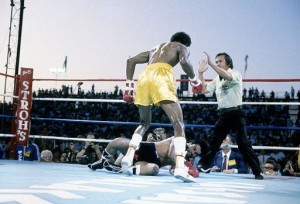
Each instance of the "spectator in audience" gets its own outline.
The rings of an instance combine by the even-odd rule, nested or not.
[[[28,143],[29,143],[28,146],[25,147],[21,146],[17,146],[16,155],[16,159],[18,159],[18,153],[21,152],[22,152],[23,156],[23,159],[26,161],[41,161],[41,156],[40,151],[38,146],[34,141],[30,139]]]
[[[5,142],[6,141],[1,141],[0,139],[0,159],[6,159],[6,153],[8,146]]]
[[[61,152],[59,148],[55,148],[53,151],[53,162],[60,162],[60,160]]]
[[[214,159],[213,163],[212,172],[220,172],[228,174],[247,173],[247,168],[244,160],[241,154],[232,150],[230,146],[231,145],[233,144],[230,136],[228,135],[227,135],[220,147],[221,150],[217,153]]]
[[[286,101],[290,101],[290,93],[287,91],[285,91],[285,99]]]
[[[295,93],[294,87],[292,85],[291,90],[291,99],[294,99]]]
[[[279,170],[280,170],[279,164],[277,163],[276,159],[275,159],[271,157],[269,157],[263,165],[262,167],[263,173],[264,175],[269,176],[280,176],[281,174]]]
[[[270,94],[270,99],[272,102],[275,98],[275,94],[273,90],[272,90]]]
[[[86,164],[93,163],[97,161],[101,158],[101,150],[98,143],[97,143],[90,141],[86,141],[85,144],[81,150],[81,151],[78,152],[76,157],[76,161],[81,164]],[[86,137],[87,139],[91,140],[95,139],[95,135],[92,133],[88,133]]]
[[[53,160],[53,155],[51,151],[52,150],[43,150],[41,153],[41,161],[44,162],[52,162]]]
[[[75,144],[75,149],[77,152],[81,151],[82,147],[83,149],[84,143],[85,142],[80,141],[76,141]],[[77,138],[84,138],[83,135],[78,135]]]
[[[270,155],[270,156],[276,160],[280,166],[284,165],[283,163],[286,157],[283,151],[275,150],[274,149]]]
[[[60,162],[63,163],[67,163],[67,159],[68,153],[66,152],[62,152],[60,156]]]
[[[65,150],[67,153],[67,157],[66,161],[69,163],[77,163],[77,156],[78,152],[76,151],[75,146],[73,142],[70,142],[69,144],[69,148],[65,148]]]
[[[260,164],[261,165],[263,165],[267,160],[267,159],[271,157],[269,154],[267,154],[265,149],[262,149],[260,152],[259,156],[258,157]]]
[[[287,162],[284,169],[283,170],[282,175],[287,176],[295,176],[300,177],[300,149],[293,154]],[[293,143],[294,147],[300,147],[300,131],[298,130],[293,133],[291,137],[292,145]]]

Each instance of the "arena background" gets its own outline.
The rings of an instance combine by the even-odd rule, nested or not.
[[[133,131],[138,124],[138,113],[135,105],[122,102],[126,59],[130,56],[163,41],[167,41],[171,35],[179,29],[188,32],[192,37],[191,58],[197,70],[197,61],[203,58],[202,51],[207,50],[212,56],[221,51],[229,52],[234,60],[235,68],[244,75],[244,108],[247,114],[248,135],[257,153],[264,149],[273,154],[280,152],[286,156],[279,161],[282,170],[286,162],[297,148],[293,147],[291,136],[295,131],[299,131],[299,79],[297,58],[299,26],[299,1],[282,2],[254,1],[243,3],[236,1],[212,3],[208,1],[188,1],[184,3],[177,1],[169,1],[159,2],[155,5],[146,2],[140,3],[136,0],[109,3],[101,1],[94,1],[84,4],[80,1],[67,1],[52,3],[33,1],[25,2],[24,24],[20,66],[33,69],[33,95],[30,126],[30,140],[38,144],[40,149],[63,150],[71,141],[79,143],[86,141],[81,136],[93,131],[102,148],[113,138],[123,136],[130,138]],[[10,151],[7,144],[15,137],[13,125],[15,117],[15,102],[20,100],[18,92],[14,92],[16,75],[14,77],[16,52],[14,34],[10,35],[12,41],[8,42],[9,31],[13,31],[19,25],[13,24],[8,30],[10,20],[16,20],[15,16],[9,18],[21,1],[1,2],[0,25],[6,32],[0,32],[0,65],[1,127],[0,138],[1,144],[6,153],[0,161],[0,203],[75,203],[79,202],[136,203],[266,203],[298,202],[299,178],[284,176],[267,177],[262,181],[255,181],[251,174],[236,175],[210,174],[201,174],[196,183],[181,183],[168,174],[168,169],[162,169],[158,177],[129,177],[104,171],[91,172],[85,165],[53,162],[49,163],[33,161],[16,161],[14,156],[9,160]],[[177,80],[178,94],[184,113],[187,138],[209,140],[209,135],[217,116],[215,98],[210,95],[193,95],[182,75],[181,67],[175,67]],[[158,25],[149,23],[145,31],[145,23],[155,10],[173,10],[181,25],[171,23],[169,19],[174,19],[174,13],[164,11],[164,16],[158,15],[153,18],[154,22],[160,21],[166,29],[156,35],[149,35]],[[172,129],[167,118],[159,108],[153,108],[153,122],[149,132],[159,126],[166,128],[168,136],[172,136]],[[207,74],[208,78],[214,78],[215,74],[211,69]],[[143,69],[139,65],[135,77]],[[187,15],[191,15],[191,21],[185,21]],[[267,11],[264,9],[267,5],[273,7]],[[226,7],[230,12],[223,12]],[[217,14],[211,12],[212,8]]]

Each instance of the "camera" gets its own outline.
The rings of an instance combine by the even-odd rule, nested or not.
[[[87,151],[92,151],[93,150],[92,145],[90,145],[87,147]]]
[[[153,136],[153,137],[156,141],[160,141],[161,140],[161,136],[154,133],[152,136]]]

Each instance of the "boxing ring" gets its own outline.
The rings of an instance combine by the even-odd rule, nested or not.
[[[277,203],[287,202],[292,203],[299,203],[300,177],[278,176],[269,176],[262,180],[254,180],[253,174],[231,174],[213,173],[207,174],[201,173],[196,183],[184,183],[170,175],[167,168],[161,169],[158,176],[129,176],[122,174],[115,174],[104,170],[90,171],[86,165],[62,163],[49,163],[32,161],[0,160],[0,203],[15,203],[26,204],[37,203],[41,204],[60,203],[124,203],[141,204],[154,203],[158,204],[175,203]],[[135,128],[139,123],[132,121],[111,121],[53,118],[47,118],[31,117],[32,122],[37,123],[41,122],[86,124],[91,124],[119,126],[123,126]],[[59,98],[42,98],[34,97],[33,103],[45,102],[57,104],[64,101],[87,103],[126,103],[122,100],[108,99]],[[29,138],[63,141],[91,141],[105,144],[112,140],[100,138],[91,140],[82,138],[48,135],[30,134]],[[257,105],[270,106],[300,106],[299,102],[243,102],[245,106]],[[299,130],[299,127],[286,127],[246,126],[250,130],[258,129],[288,131]],[[272,146],[253,146],[254,149],[261,149],[291,151],[299,150],[300,148]],[[204,105],[208,106],[215,105],[215,102],[203,101],[181,101],[182,106]],[[185,124],[185,128],[202,129],[210,129],[214,125],[200,124]],[[152,123],[151,127],[162,127],[171,128],[170,123]],[[0,133],[0,138],[14,138],[15,134]],[[4,120],[14,120],[16,116],[8,115],[0,115]],[[0,94],[4,97],[18,98],[18,96]]]
[[[0,160],[0,203],[4,203],[9,204],[14,203],[27,204],[37,203],[41,204],[60,203],[68,204],[81,203],[118,203],[141,204],[158,204],[218,203],[222,204],[227,203],[252,203],[256,204],[271,203],[299,203],[300,177],[269,177],[264,180],[254,180],[253,175],[247,174],[239,174],[227,175],[220,173],[201,174],[196,183],[183,183],[170,175],[167,169],[162,169],[158,176],[128,176],[121,174],[113,174],[105,170],[91,171],[84,165],[75,164],[32,162],[9,160]]]

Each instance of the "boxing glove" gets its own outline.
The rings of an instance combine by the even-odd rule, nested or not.
[[[123,100],[129,103],[132,103],[134,100],[134,81],[132,80],[126,80],[126,84],[125,89],[123,96]]]
[[[188,174],[194,177],[199,177],[199,171],[193,166],[191,162],[185,161],[185,166],[188,167]]]
[[[186,168],[187,166],[188,168],[193,166],[191,162],[185,160],[184,165],[185,163]]]
[[[189,167],[188,174],[189,174],[194,177],[197,178],[195,177],[199,177],[199,172],[196,168],[192,166],[193,167]]]
[[[203,88],[203,86],[200,80],[200,78],[199,80],[196,76],[192,79],[190,79],[190,83],[192,87],[192,91],[194,94],[198,94],[201,93],[201,92]]]

